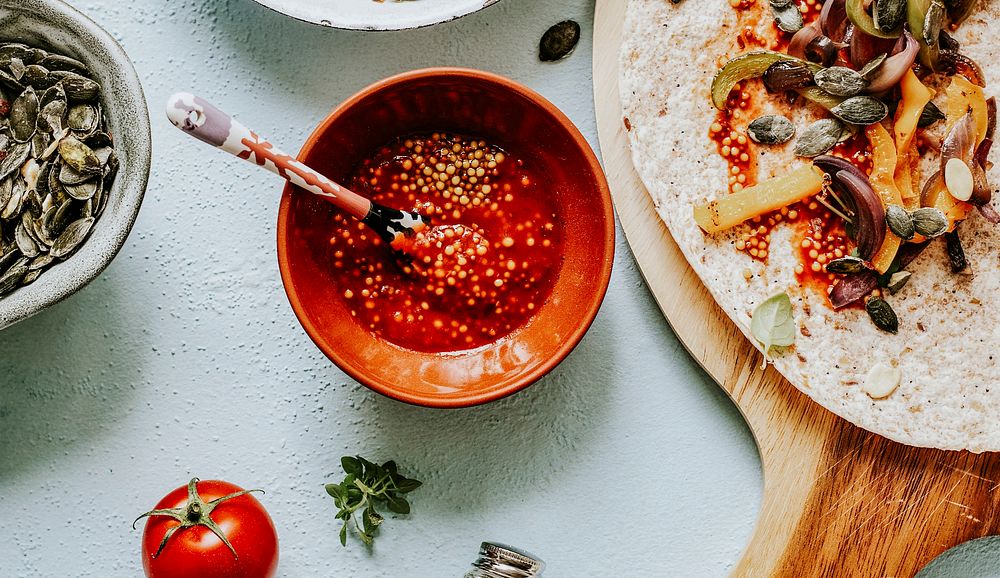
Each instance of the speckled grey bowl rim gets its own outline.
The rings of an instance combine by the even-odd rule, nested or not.
[[[26,319],[75,293],[103,272],[121,249],[136,219],[147,186],[151,160],[151,131],[146,99],[134,66],[122,47],[100,26],[84,14],[60,0],[0,0],[0,40],[38,43],[83,61],[91,69],[103,88],[101,100],[120,161],[120,167],[104,211],[87,240],[74,255],[44,272],[33,284],[20,288],[0,299],[0,330]],[[71,47],[47,35],[45,27],[58,28],[59,32],[77,40]],[[115,102],[114,110],[107,105]]]

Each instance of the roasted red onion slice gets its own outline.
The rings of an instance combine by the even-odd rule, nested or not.
[[[813,163],[824,172],[832,176],[841,171],[846,170],[852,172],[857,176],[861,178],[866,178],[865,174],[853,164],[842,158],[829,155],[821,155],[814,158]]]
[[[825,37],[820,29],[818,22],[814,21],[801,29],[793,35],[789,42],[787,52],[790,55],[803,60],[807,60],[806,53],[806,48],[815,38]]]
[[[829,297],[834,308],[839,309],[860,299],[878,287],[878,275],[871,270],[861,274],[848,276],[838,282],[833,288]],[[928,244],[928,242],[922,243],[904,243],[898,253],[897,258],[900,269],[904,268],[912,262]]]
[[[858,256],[868,262],[882,245],[885,235],[885,211],[881,200],[872,188],[866,176],[862,171],[846,160],[829,155],[820,155],[814,159],[814,165],[832,177],[831,185],[837,193],[847,197],[846,202],[850,203],[854,209],[853,229],[858,248]]]
[[[971,167],[975,144],[976,132],[976,124],[971,109],[954,125],[942,142],[941,149],[940,169],[943,175],[947,162],[953,158],[958,158]]]
[[[992,224],[996,224],[1000,223],[1000,215],[995,208],[990,204],[988,203],[983,205],[979,205],[977,208],[983,217]]]
[[[894,50],[894,54],[885,61],[871,80],[865,91],[871,94],[875,94],[887,91],[898,84],[905,74],[912,66],[919,52],[920,46],[918,41],[912,36],[908,30],[904,30],[903,36],[898,40]]]
[[[868,262],[881,247],[885,236],[885,211],[881,200],[872,188],[867,178],[861,177],[850,171],[841,171],[834,175],[832,186],[846,194],[855,208],[853,221],[854,236],[858,246],[858,256]]]
[[[870,35],[859,29],[855,28],[850,40],[850,58],[853,68],[859,69],[876,57],[882,54],[890,54],[897,43],[897,39],[893,38],[878,38]]]
[[[835,42],[845,42],[844,38],[847,28],[850,23],[847,17],[846,8],[846,0],[828,0],[824,3],[818,20],[823,34]]]
[[[979,206],[990,203],[992,195],[992,191],[987,178],[987,158],[993,143],[992,139],[987,138],[980,144],[975,153],[971,165],[973,177],[973,191],[970,201],[974,205]]]
[[[940,186],[943,175],[942,171],[938,170],[928,179],[921,190],[920,201],[921,206],[928,206],[929,196],[931,192],[936,186]]]

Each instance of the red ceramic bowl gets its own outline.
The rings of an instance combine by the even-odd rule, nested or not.
[[[540,95],[506,78],[476,70],[437,68],[405,73],[374,84],[337,107],[312,134],[297,157],[337,181],[344,182],[360,162],[397,137],[443,130],[484,139],[524,157],[534,157],[550,181],[550,190],[560,208],[565,254],[550,297],[525,325],[495,343],[470,350],[437,354],[407,350],[378,337],[355,321],[342,297],[341,280],[330,265],[327,249],[335,207],[290,185],[284,189],[278,220],[278,256],[283,283],[295,314],[313,341],[340,368],[371,389],[398,400],[431,407],[462,407],[488,402],[516,392],[542,377],[568,355],[590,326],[603,299],[610,278],[614,249],[614,220],[609,190],[600,165],[587,142],[566,116]]]

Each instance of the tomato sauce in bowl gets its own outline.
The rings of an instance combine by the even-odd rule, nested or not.
[[[279,210],[277,227],[278,263],[292,312],[320,350],[350,376],[378,393],[413,404],[443,408],[465,407],[505,397],[535,382],[568,356],[594,320],[610,280],[615,244],[613,208],[606,180],[593,150],[569,119],[543,97],[514,81],[486,72],[466,69],[438,68],[409,72],[372,84],[337,107],[318,125],[298,156],[305,163],[394,209],[432,210],[428,234],[411,237],[400,258],[363,225],[339,218],[334,205],[287,184]],[[435,133],[473,158],[428,161],[435,146],[415,148]],[[460,160],[467,179],[454,181]],[[479,272],[478,290],[470,277]]]
[[[352,316],[365,328],[402,347],[417,351],[444,352],[475,348],[506,336],[525,323],[550,295],[562,251],[558,209],[546,191],[545,177],[531,164],[484,140],[440,133],[403,138],[382,148],[359,165],[350,180],[353,190],[385,206],[416,211],[430,220],[431,226],[412,238],[403,252],[394,255],[378,235],[341,214],[334,215],[329,242],[329,261]]]

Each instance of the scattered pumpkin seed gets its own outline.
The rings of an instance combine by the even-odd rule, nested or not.
[[[778,28],[783,31],[793,34],[803,28],[804,24],[802,14],[796,4],[789,0],[770,0],[771,11]]]
[[[822,89],[832,95],[849,97],[857,95],[868,86],[868,80],[858,72],[846,67],[834,66],[819,71],[815,73],[814,78],[815,83]]]
[[[937,47],[939,41],[940,33],[943,29],[947,12],[945,5],[941,0],[930,0],[924,19],[921,41],[927,46]]]
[[[858,72],[860,75],[869,81],[873,78],[888,58],[887,53],[883,53],[875,57],[861,68]]]
[[[889,230],[903,240],[910,240],[914,237],[915,231],[913,220],[909,213],[901,206],[894,204],[890,204],[885,208],[886,220]]]
[[[825,267],[827,272],[841,274],[860,274],[870,269],[867,264],[863,259],[853,256],[846,256],[830,261]]]
[[[906,14],[907,0],[875,0],[873,12],[873,20],[876,28],[885,33],[890,33],[902,24]]]
[[[872,297],[866,304],[866,310],[874,323],[879,329],[894,334],[898,333],[898,319],[895,313],[887,301],[879,297]]]
[[[862,389],[873,399],[884,399],[891,395],[899,386],[902,380],[902,371],[898,368],[881,363],[876,363],[868,372]]]
[[[747,132],[751,139],[756,142],[761,144],[772,145],[784,143],[791,139],[795,132],[795,128],[792,122],[784,116],[778,115],[765,115],[754,120],[747,126]]]
[[[890,293],[895,294],[909,281],[911,274],[909,271],[902,270],[894,273],[890,276],[886,286]]]
[[[938,237],[947,231],[949,224],[948,220],[944,213],[939,209],[931,207],[915,209],[911,214],[915,232],[925,237],[930,238]]]
[[[845,122],[858,125],[867,126],[883,120],[888,114],[888,106],[878,99],[870,96],[853,96],[831,109],[831,113]]]
[[[554,25],[545,32],[540,41],[539,52],[540,61],[547,62],[557,61],[566,57],[575,49],[580,39],[581,29],[579,24],[572,20],[565,20]]]
[[[950,158],[945,165],[944,177],[945,183],[949,193],[955,198],[961,201],[968,201],[972,196],[974,189],[974,178],[971,170],[967,163],[959,158]]]
[[[946,116],[933,102],[928,102],[923,109],[918,121],[918,126],[922,128],[926,128],[941,120],[945,120]]]
[[[826,153],[836,145],[840,139],[843,132],[843,124],[837,119],[819,119],[807,127],[798,138],[794,150],[794,155],[811,158]]]

